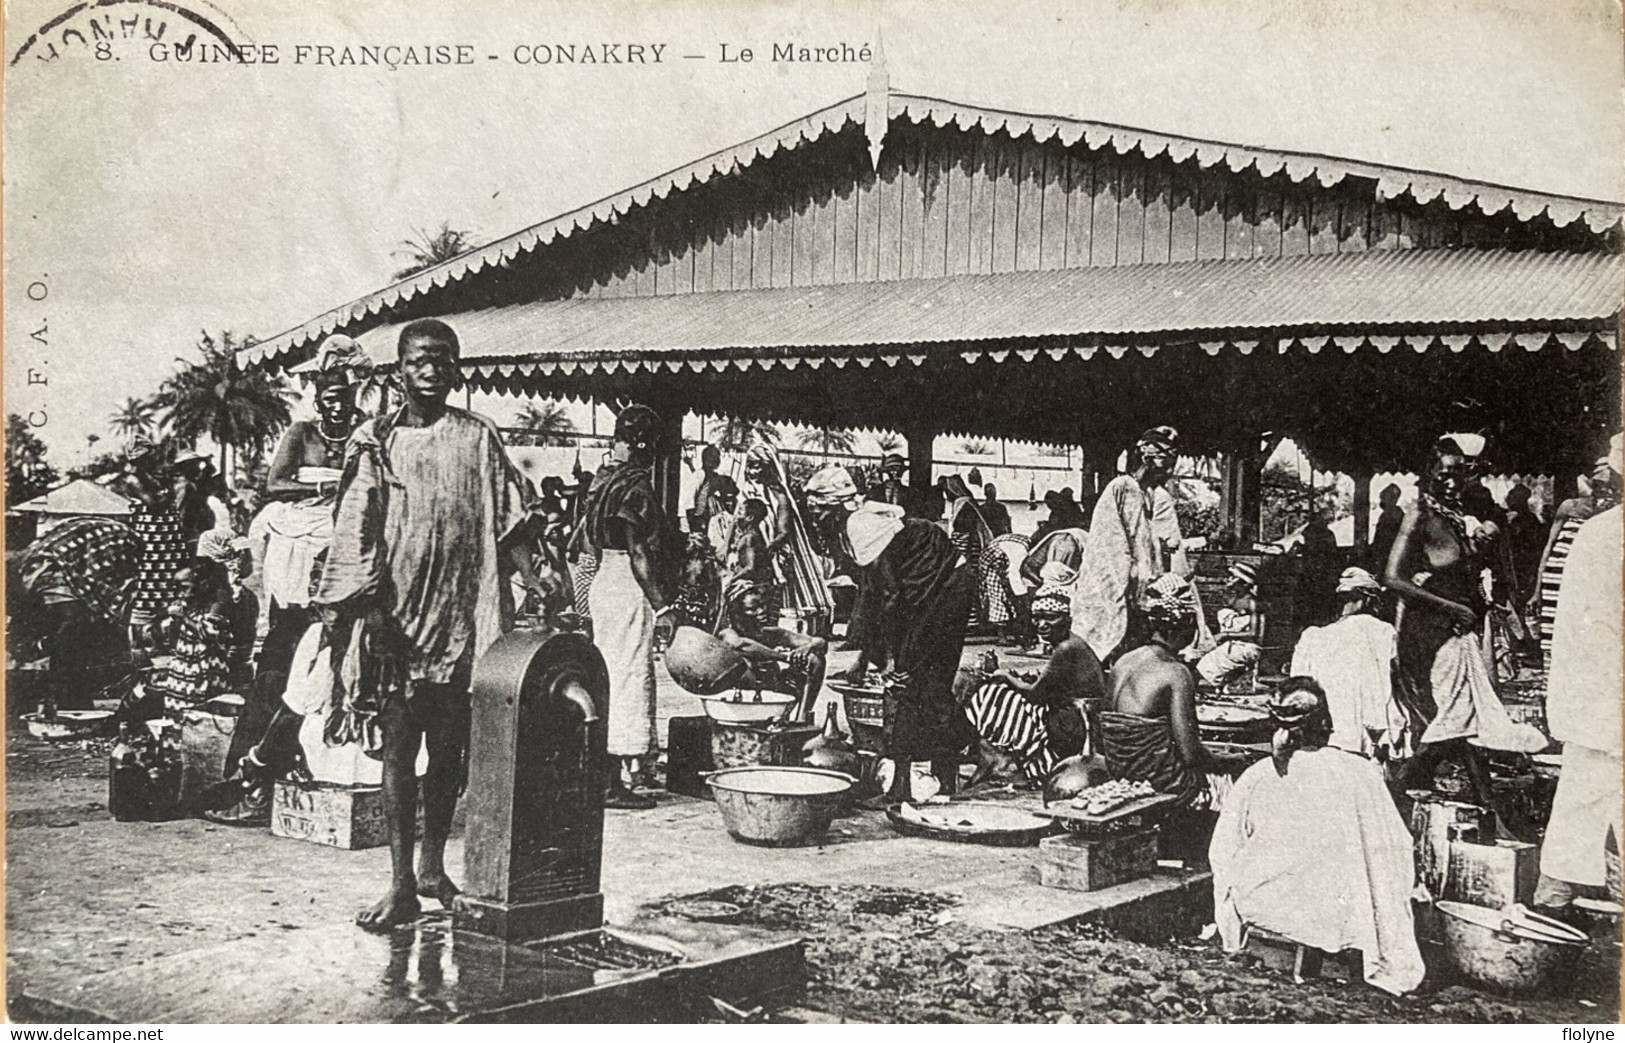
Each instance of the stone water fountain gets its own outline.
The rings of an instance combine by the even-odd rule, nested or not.
[[[491,972],[530,980],[530,990],[500,990],[511,1003],[461,1013],[466,1020],[549,1021],[645,1021],[681,1019],[712,1011],[710,998],[745,1007],[800,991],[806,978],[800,939],[739,927],[649,915],[620,930],[604,925],[600,879],[608,758],[604,749],[609,685],[602,658],[584,634],[546,630],[518,630],[503,637],[483,656],[475,670],[463,887],[452,917],[452,933],[500,941],[504,959]]]

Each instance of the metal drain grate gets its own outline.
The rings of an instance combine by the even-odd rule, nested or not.
[[[631,944],[604,933],[565,940],[541,947],[541,951],[560,960],[593,970],[649,970],[663,968],[681,962],[681,958],[672,953]]]

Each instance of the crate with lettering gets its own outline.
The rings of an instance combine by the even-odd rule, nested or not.
[[[351,850],[381,846],[389,842],[381,788],[377,786],[336,784],[320,782],[295,782],[279,781],[275,788],[271,812],[272,835]],[[418,824],[421,830],[421,805]]]

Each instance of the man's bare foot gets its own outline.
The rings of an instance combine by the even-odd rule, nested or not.
[[[369,909],[357,914],[356,923],[366,929],[383,930],[415,921],[422,912],[416,895],[409,890],[403,891],[393,887],[379,902]]]
[[[452,907],[453,900],[461,891],[445,873],[436,874],[430,875],[420,874],[417,879],[417,896],[438,900],[446,910]]]

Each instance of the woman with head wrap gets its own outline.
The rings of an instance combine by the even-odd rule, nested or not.
[[[662,553],[671,525],[662,512],[654,490],[652,472],[660,419],[651,408],[632,404],[617,415],[610,461],[597,472],[586,500],[583,522],[586,542],[600,561],[590,591],[594,641],[609,668],[610,704],[607,734],[607,752],[621,759],[624,770],[614,770],[606,806],[629,809],[653,808],[654,800],[634,792],[627,783],[652,768],[657,746],[655,709],[654,620],[668,602]]]
[[[137,435],[126,450],[126,470],[114,481],[114,489],[132,501],[130,525],[139,548],[136,581],[130,595],[128,623],[131,654],[137,666],[145,665],[153,651],[145,641],[159,615],[182,594],[177,577],[192,553],[174,494],[173,476],[163,453],[147,438]]]
[[[1007,645],[1028,641],[1030,627],[1024,605],[1029,589],[1020,574],[1020,567],[1028,552],[1027,536],[1008,532],[994,537],[980,556],[977,563],[981,602],[985,621],[999,628],[1001,636]]]
[[[1351,566],[1343,571],[1335,588],[1341,610],[1338,619],[1325,626],[1304,629],[1294,650],[1290,673],[1314,678],[1324,687],[1334,729],[1329,744],[1347,751],[1384,760],[1409,757],[1411,736],[1406,717],[1393,695],[1392,669],[1397,652],[1396,629],[1380,617],[1384,591],[1375,578],[1366,570]]]
[[[1194,637],[1196,604],[1189,582],[1171,573],[1158,577],[1142,595],[1138,610],[1150,635],[1147,643],[1122,654],[1110,670],[1108,708],[1100,714],[1100,747],[1114,778],[1149,782],[1158,792],[1176,795],[1185,809],[1215,808],[1235,765],[1214,756],[1200,741],[1196,721],[1194,673],[1178,654]]]
[[[1033,680],[1002,671],[987,675],[968,699],[964,712],[980,736],[977,754],[978,769],[970,781],[971,786],[997,772],[1019,769],[1029,780],[1045,779],[1060,761],[1082,752],[1087,738],[1086,711],[1095,708],[1106,693],[1101,665],[1087,644],[1070,631],[1071,602],[1065,587],[1047,586],[1036,591],[1032,600],[1032,618],[1041,638],[1053,644],[1053,651],[1043,673]]]
[[[883,671],[889,662],[883,618],[885,606],[879,590],[870,575],[853,561],[844,528],[847,513],[868,505],[889,516],[901,516],[902,505],[886,498],[882,486],[871,487],[866,497],[860,494],[849,472],[839,465],[830,465],[821,469],[809,478],[803,489],[810,517],[820,533],[823,544],[837,563],[837,571],[848,573],[858,585],[843,647],[860,653],[844,676],[849,683],[862,686],[867,681],[870,666]]]
[[[1226,952],[1241,950],[1249,927],[1272,932],[1299,944],[1333,953],[1353,949],[1362,954],[1365,982],[1390,993],[1403,994],[1418,987],[1425,973],[1412,918],[1411,895],[1415,882],[1412,840],[1386,789],[1380,769],[1374,762],[1326,744],[1334,728],[1325,694],[1312,678],[1294,676],[1286,681],[1269,705],[1276,727],[1271,758],[1253,765],[1237,778],[1218,817],[1208,854],[1213,876],[1215,919]]]
[[[982,517],[978,506],[973,498],[967,496],[954,499],[950,503],[947,516],[950,539],[959,550],[964,562],[973,569],[979,570],[981,555],[993,538],[991,529]],[[977,597],[973,599],[968,626],[977,627],[986,617],[985,604],[982,594],[982,586],[978,570]]]
[[[1486,608],[1484,578],[1490,559],[1492,528],[1464,511],[1464,498],[1479,468],[1483,439],[1478,436],[1446,436],[1435,442],[1418,500],[1406,514],[1386,565],[1384,585],[1400,597],[1396,651],[1403,707],[1418,725],[1420,748],[1406,770],[1408,785],[1429,788],[1435,768],[1445,759],[1464,761],[1481,804],[1498,808],[1480,747],[1530,753],[1543,749],[1548,739],[1531,726],[1511,722],[1491,683],[1477,633]]]
[[[811,613],[825,626],[833,615],[833,601],[824,580],[823,564],[813,547],[796,501],[791,495],[786,473],[775,450],[764,442],[748,450],[743,466],[742,498],[761,500],[768,508],[765,526],[769,555],[782,590],[785,608]]]
[[[822,472],[809,482],[808,508],[824,533],[844,543],[844,551],[861,570],[860,587],[867,586],[883,608],[879,623],[894,663],[886,681],[885,755],[894,762],[891,787],[881,803],[912,800],[910,764],[930,760],[934,775],[951,791],[956,782],[960,755],[978,738],[959,708],[953,695],[975,583],[971,571],[959,568],[959,553],[940,525],[903,516],[901,507],[869,501],[859,505],[850,481]]]
[[[1106,663],[1116,654],[1139,643],[1137,606],[1148,585],[1169,569],[1152,524],[1154,505],[1152,493],[1171,474],[1177,451],[1178,433],[1169,427],[1155,427],[1142,434],[1135,447],[1135,469],[1108,482],[1095,505],[1081,568],[1074,608],[1074,628]]]

